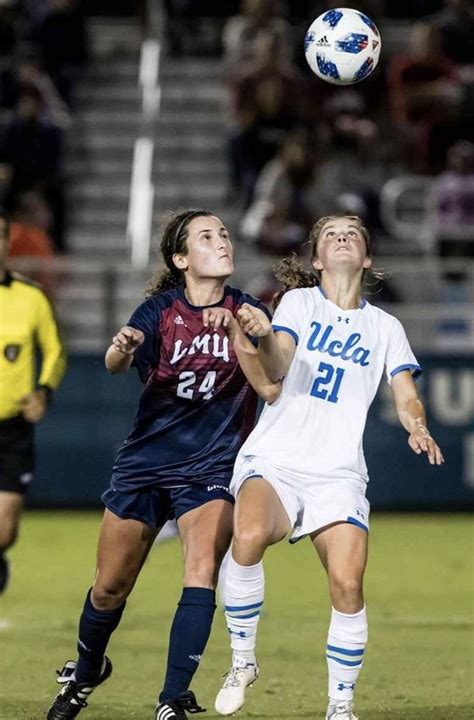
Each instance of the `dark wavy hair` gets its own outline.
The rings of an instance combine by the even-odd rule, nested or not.
[[[306,271],[294,252],[292,255],[282,259],[275,268],[275,277],[284,287],[274,295],[272,302],[273,308],[276,308],[282,297],[286,292],[292,289],[319,286],[321,283],[322,271],[313,269]],[[373,258],[372,247],[368,230],[364,226],[362,220],[354,215],[341,214],[321,217],[311,229],[307,243],[310,247],[310,258],[312,262],[317,256],[317,245],[323,229],[328,222],[341,219],[347,219],[353,221],[358,227],[365,241],[367,256]],[[367,293],[372,292],[373,287],[386,277],[386,272],[381,268],[369,268],[364,270],[362,278],[362,290]]]
[[[159,293],[185,284],[184,275],[182,271],[177,268],[173,261],[173,255],[178,254],[187,255],[187,248],[188,228],[191,221],[195,218],[213,216],[212,212],[205,210],[187,210],[173,216],[164,229],[162,237],[159,243],[159,247],[162,258],[166,266],[164,270],[153,276],[146,290],[145,296],[150,297]]]

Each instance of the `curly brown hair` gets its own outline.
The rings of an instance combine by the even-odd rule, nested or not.
[[[313,269],[306,271],[294,252],[292,255],[282,259],[275,268],[275,276],[284,287],[273,296],[272,305],[275,309],[286,291],[293,289],[318,286],[321,282],[322,271]],[[307,243],[310,247],[310,258],[312,262],[317,256],[317,245],[324,227],[328,222],[341,219],[347,219],[353,221],[358,227],[365,241],[367,254],[371,259],[373,255],[369,232],[364,226],[360,217],[353,215],[342,214],[321,217],[311,229]],[[371,292],[373,287],[386,277],[386,272],[381,268],[370,268],[364,270],[362,278],[362,287],[365,292]]]
[[[173,216],[164,229],[162,237],[159,245],[160,253],[167,268],[153,276],[148,285],[145,293],[146,297],[150,297],[159,293],[185,284],[184,275],[182,271],[177,268],[173,261],[173,255],[178,254],[187,255],[187,248],[188,228],[191,221],[195,218],[213,216],[212,212],[205,210],[187,210]]]

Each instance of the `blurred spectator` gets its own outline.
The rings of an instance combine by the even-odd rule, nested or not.
[[[50,257],[54,255],[54,249],[52,240],[47,231],[51,221],[49,209],[40,195],[34,192],[28,192],[22,194],[18,197],[10,226],[10,234],[9,257],[21,256],[34,257]]]
[[[277,254],[283,254],[300,249],[316,217],[323,213],[317,176],[317,161],[316,154],[307,134],[301,132],[288,135],[276,158],[268,163],[263,169],[256,184],[254,201],[242,221],[241,232],[246,239],[256,243],[260,249]]]
[[[48,75],[42,70],[37,55],[30,49],[26,49],[18,56],[13,57],[9,67],[5,69],[1,76],[0,83],[1,96],[0,103],[5,108],[15,108],[21,96],[30,93],[36,93],[41,99],[45,119],[49,119],[61,127],[67,127],[70,119],[67,107],[61,99],[55,86]]]
[[[474,3],[470,0],[446,0],[447,7],[435,19],[436,27],[440,30],[442,48],[444,55],[454,62],[460,65],[468,65],[472,67],[474,64],[474,51],[473,47],[474,39]]]
[[[35,90],[20,96],[15,115],[7,127],[0,145],[0,161],[10,169],[11,181],[5,203],[9,210],[13,208],[19,194],[29,190],[36,190],[44,195],[53,213],[53,236],[56,249],[64,251],[64,206],[63,183],[63,131],[50,120],[44,118],[42,99]]]
[[[440,257],[450,259],[474,258],[474,144],[464,141],[458,141],[448,151],[446,170],[435,180],[428,202],[429,221],[433,228],[438,251]],[[463,271],[462,263],[456,267],[448,267],[443,273],[444,282],[442,299],[444,303],[470,303],[469,276]],[[442,320],[439,328],[441,337],[450,342],[456,339],[470,338],[472,347],[471,324],[467,319],[455,318]]]
[[[442,9],[445,3],[444,0],[410,0],[410,2],[400,2],[400,0],[385,0],[385,13],[388,17],[393,18],[407,19],[424,17],[432,14]]]
[[[258,54],[257,45],[259,41],[260,31],[265,30],[272,32],[278,44],[278,54],[284,54],[288,58],[292,56],[290,39],[291,29],[287,22],[276,15],[276,5],[275,0],[242,0],[240,14],[229,18],[224,28],[223,38],[224,58],[227,68],[231,70],[243,62],[255,59]]]
[[[407,161],[412,170],[420,172],[434,172],[441,161],[447,144],[443,137],[452,140],[452,133],[458,117],[461,105],[461,92],[455,65],[442,53],[439,33],[436,28],[427,24],[418,23],[413,26],[410,36],[408,50],[405,54],[393,57],[389,72],[389,87],[392,109],[406,145],[407,153]]]
[[[222,31],[227,18],[237,12],[240,0],[199,0],[165,0],[165,7],[167,19],[166,36],[169,51],[171,55],[191,54],[220,56],[222,52]]]
[[[0,58],[9,57],[14,53],[18,37],[18,17],[15,8],[15,4],[14,0],[3,0],[0,4]]]
[[[319,169],[318,177],[320,202],[323,206],[322,213],[327,214],[338,212],[358,212],[372,233],[379,228],[379,193],[390,171],[383,159],[379,130],[375,122],[368,116],[364,101],[357,90],[341,90],[326,106],[326,135],[325,142],[326,156]]]
[[[45,69],[55,84],[63,100],[70,106],[72,105],[74,85],[85,69],[88,55],[84,16],[79,2],[75,0],[49,0],[49,8],[44,17],[39,19],[33,30],[33,39],[37,44],[41,52]]]
[[[474,257],[474,144],[466,141],[458,141],[449,149],[447,159],[446,168],[434,182],[429,200],[430,221],[435,231],[440,257]]]
[[[231,187],[234,193],[243,195],[244,204],[248,205],[252,198],[253,188],[258,175],[265,164],[274,157],[286,134],[305,121],[305,83],[298,70],[283,56],[279,53],[279,37],[268,31],[260,31],[257,46],[257,53],[253,68],[245,72],[233,82],[232,91],[233,114],[235,123],[231,131],[228,148]]]

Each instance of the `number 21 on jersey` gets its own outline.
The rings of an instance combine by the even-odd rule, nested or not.
[[[315,397],[333,403],[337,403],[339,398],[338,395],[343,377],[345,372],[343,368],[336,368],[330,364],[321,362],[318,368],[319,375],[315,378],[311,388],[310,394]]]

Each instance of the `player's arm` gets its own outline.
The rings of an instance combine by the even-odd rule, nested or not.
[[[269,376],[265,373],[256,348],[242,330],[237,320],[228,309],[221,308],[206,308],[203,312],[203,323],[205,327],[211,327],[215,329],[222,327],[226,332],[234,347],[239,364],[248,381],[257,393],[265,402],[272,403],[277,399],[281,391],[281,383],[272,381]]]
[[[258,355],[265,373],[273,382],[277,382],[286,376],[296,349],[295,339],[289,334],[285,332],[274,332],[270,321],[263,311],[249,304],[244,304],[237,313],[237,318],[242,331],[247,334],[259,338]]]
[[[129,369],[133,361],[135,351],[142,345],[145,339],[145,335],[142,331],[130,326],[123,326],[112,339],[112,342],[106,352],[105,359],[105,364],[108,371],[113,374],[124,373]]]
[[[418,454],[427,453],[430,464],[442,465],[444,458],[438,445],[431,436],[427,427],[426,416],[423,404],[418,395],[412,375],[408,369],[398,373],[392,378],[391,387],[396,409],[400,422],[409,434],[408,442],[412,450]]]
[[[64,347],[60,337],[58,326],[50,303],[46,296],[41,292],[38,301],[38,311],[35,338],[41,354],[41,369],[36,389],[29,393],[21,399],[20,404],[23,417],[29,422],[37,422],[43,418],[52,393],[57,389],[63,377],[66,367],[66,356]]]

